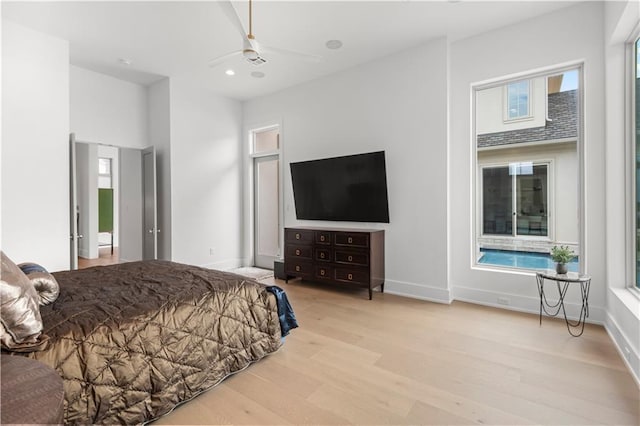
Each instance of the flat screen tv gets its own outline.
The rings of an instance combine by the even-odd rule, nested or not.
[[[290,163],[294,199],[297,218],[303,220],[315,220],[389,223],[389,217],[385,157],[384,151]]]

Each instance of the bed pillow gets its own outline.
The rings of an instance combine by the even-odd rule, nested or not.
[[[59,294],[59,285],[55,278],[43,267],[35,263],[22,263],[17,265],[23,273],[29,278],[38,294],[39,298],[39,305],[43,306],[54,302],[57,298]]]
[[[39,310],[39,298],[37,292],[29,279],[2,251],[1,254],[0,299],[0,344],[3,348],[16,351],[32,351],[42,349],[46,339],[40,338],[43,326]]]

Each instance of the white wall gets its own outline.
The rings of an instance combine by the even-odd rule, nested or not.
[[[541,163],[550,162],[550,166],[548,171],[549,199],[548,211],[549,215],[549,237],[551,245],[568,245],[577,246],[579,241],[579,229],[576,217],[578,210],[578,192],[577,194],[579,172],[578,167],[578,158],[575,141],[566,143],[537,144],[512,148],[492,149],[478,151],[478,165],[482,166],[499,164],[504,165],[511,163],[532,161]],[[480,184],[482,177],[482,169],[478,166],[476,180]],[[480,219],[479,214],[477,231],[481,234]],[[541,245],[548,251],[548,244]],[[481,215],[481,207],[479,202],[478,208]]]
[[[71,65],[71,97],[71,127],[78,140],[129,148],[143,149],[151,145],[156,146],[157,160],[158,220],[158,257],[164,259],[171,259],[171,212],[170,156],[169,111],[169,80],[165,79],[149,87],[142,86]],[[126,258],[137,259],[138,248],[137,244],[129,250],[125,247]],[[121,185],[136,185],[122,180]]]
[[[98,258],[98,147],[96,144],[76,143],[76,179],[77,183],[76,190],[78,213],[78,234],[82,236],[78,241],[78,255],[86,259],[93,259]]]
[[[341,227],[352,226],[385,229],[386,261],[386,291],[441,301],[449,302],[446,272],[446,222],[447,188],[446,184],[447,132],[447,44],[443,38],[418,48],[403,52],[266,97],[246,102],[244,108],[245,126],[282,122],[281,141],[283,149],[284,179],[285,226],[306,225]],[[390,218],[390,224],[356,224],[341,222],[313,222],[296,220],[292,194],[289,166],[290,162],[375,151],[385,150],[386,157]]]
[[[2,25],[2,157],[1,162],[2,250],[17,263],[28,261],[38,262],[51,271],[69,269],[70,260],[69,227],[69,48],[67,42],[3,20]]]
[[[143,86],[121,80],[102,74],[71,65],[70,69],[70,126],[78,141],[99,143],[109,145],[142,149],[149,146],[148,129],[147,98],[147,89]]]
[[[530,85],[530,117],[514,120],[506,120],[506,86],[503,85],[478,91],[476,101],[478,106],[476,114],[476,130],[478,134],[492,133],[545,126],[546,122],[547,109],[546,92],[546,78],[536,78],[531,80]]]
[[[240,266],[242,243],[242,164],[241,151],[242,106],[240,102],[221,97],[191,85],[189,79],[170,79],[171,186],[171,248],[172,260],[222,269]]]
[[[148,87],[149,140],[152,145],[156,147],[157,193],[157,201],[158,209],[157,216],[159,233],[157,234],[158,242],[158,259],[171,260],[171,229],[171,153],[170,144],[171,140],[170,127],[170,85],[168,77]]]
[[[604,31],[605,47],[606,95],[606,244],[606,259],[607,307],[605,326],[637,380],[640,384],[640,299],[629,290],[626,285],[632,285],[634,264],[632,217],[627,218],[625,213],[633,211],[634,206],[627,203],[632,199],[629,186],[625,184],[631,180],[632,176],[626,177],[624,164],[629,164],[630,157],[626,155],[625,132],[630,122],[626,114],[628,94],[632,89],[626,86],[624,76],[634,62],[626,62],[625,44],[640,20],[640,8],[638,2],[608,2],[605,7],[605,26]],[[627,171],[632,174],[633,168]]]
[[[602,31],[603,4],[590,2],[563,9],[547,15],[454,43],[451,47],[451,128],[450,150],[451,237],[450,282],[455,298],[495,306],[499,297],[509,297],[512,308],[538,313],[539,303],[535,278],[532,273],[506,273],[472,267],[473,241],[471,176],[475,160],[471,135],[471,85],[573,62],[584,61],[585,125],[584,143],[586,161],[584,177],[587,190],[585,207],[586,227],[583,262],[586,266],[586,272],[592,276],[591,292],[589,298],[590,320],[602,323],[605,318],[605,263],[604,204],[604,65]],[[575,308],[579,302],[578,292],[574,291],[568,299],[571,308]]]

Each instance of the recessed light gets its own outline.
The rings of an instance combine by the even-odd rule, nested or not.
[[[325,44],[328,49],[335,50],[340,49],[343,45],[343,43],[339,40],[328,40]]]
[[[126,58],[119,58],[118,61],[121,64],[127,66],[129,66],[133,63],[132,62],[130,59]]]
[[[251,73],[251,76],[255,78],[261,78],[265,77],[265,73],[257,71],[255,71]]]
[[[229,69],[225,71],[225,74],[229,76],[231,76],[235,75],[235,71],[231,69]]]

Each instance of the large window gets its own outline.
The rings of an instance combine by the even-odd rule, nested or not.
[[[635,118],[634,122],[635,132],[635,164],[635,231],[635,260],[636,266],[635,281],[636,287],[640,288],[640,79],[640,39],[635,41],[634,57],[635,61],[633,61],[634,65],[635,107]]]
[[[476,171],[475,176],[475,259],[478,264],[527,269],[552,269],[554,265],[549,256],[550,249],[557,245],[569,246],[577,256],[568,269],[575,271],[580,270],[580,236],[581,200],[579,132],[580,116],[579,102],[581,69],[574,67],[547,73],[539,73],[523,80],[496,82],[475,90]],[[505,116],[505,101],[508,106]]]

